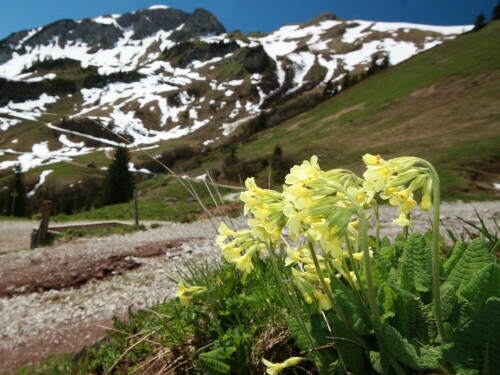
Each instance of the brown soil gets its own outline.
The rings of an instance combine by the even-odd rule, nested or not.
[[[48,356],[52,355],[68,353],[78,353],[83,347],[92,345],[104,337],[105,333],[108,329],[113,327],[112,318],[106,318],[97,320],[82,322],[75,324],[62,325],[56,330],[47,330],[45,335],[35,337],[31,340],[9,348],[0,347],[0,373],[4,374],[8,374],[21,365],[30,362],[37,362]]]
[[[140,267],[140,263],[136,261],[133,257],[153,257],[178,250],[180,246],[180,240],[160,242],[138,246],[131,251],[125,251],[119,254],[107,254],[102,257],[86,256],[82,254],[77,258],[61,256],[51,257],[49,263],[45,257],[29,257],[17,258],[15,253],[6,255],[0,268],[0,297],[35,292],[41,292],[53,289],[59,290],[65,288],[77,287],[92,279],[96,280],[115,275]],[[27,268],[31,272],[24,272]]]

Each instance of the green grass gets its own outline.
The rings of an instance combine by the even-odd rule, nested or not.
[[[204,212],[197,202],[192,200],[191,196],[187,190],[173,177],[164,175],[159,175],[155,177],[137,184],[138,196],[138,208],[140,220],[155,220],[188,222],[196,219]],[[72,215],[67,215],[61,214],[53,216],[52,220],[61,222],[83,220],[134,220],[134,204],[132,200],[131,202],[107,206],[84,212]],[[214,204],[209,193],[203,183],[197,182],[191,182],[195,190],[205,205],[211,208]],[[225,188],[218,188],[222,195],[235,191]],[[163,198],[175,198],[176,202],[165,202]],[[216,195],[214,188],[211,185],[212,194]]]

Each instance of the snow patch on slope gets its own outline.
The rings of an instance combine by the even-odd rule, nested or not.
[[[38,188],[42,186],[45,182],[47,176],[51,174],[54,171],[52,170],[45,170],[44,172],[43,170],[40,176],[39,181],[31,191],[27,193],[27,196],[30,197],[34,196]]]

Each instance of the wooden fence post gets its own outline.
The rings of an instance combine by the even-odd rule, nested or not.
[[[40,225],[39,234],[39,243],[43,243],[46,241],[51,211],[52,202],[49,200],[45,200],[43,201],[42,210],[42,221]]]
[[[31,235],[31,244],[30,248],[33,249],[38,245],[46,241],[51,211],[52,202],[49,200],[44,200],[42,206],[42,219],[40,225],[38,229],[34,229]]]

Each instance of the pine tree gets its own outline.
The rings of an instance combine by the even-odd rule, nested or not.
[[[496,20],[500,19],[500,0],[495,7],[493,9],[492,16],[492,20]]]
[[[135,187],[133,174],[128,169],[129,157],[127,148],[119,146],[116,149],[114,158],[108,170],[103,188],[103,204],[106,205],[124,203],[133,198],[134,190]]]
[[[26,216],[26,189],[24,183],[24,176],[21,169],[20,165],[17,165],[14,170],[14,176],[10,191],[11,201],[11,215],[14,216],[20,216],[18,217]]]
[[[344,90],[351,86],[351,78],[349,72],[346,72],[344,76],[341,85],[341,89]]]
[[[478,31],[483,28],[486,24],[485,23],[485,16],[483,12],[481,12],[477,17],[474,24],[474,28],[472,30],[473,32]]]
[[[333,84],[331,80],[330,80],[326,82],[323,92],[323,96],[327,98],[333,96],[334,90]]]

